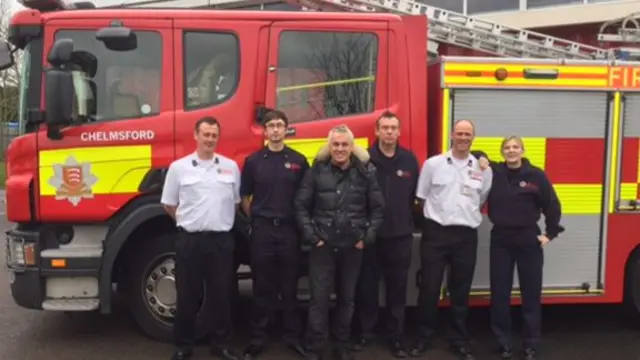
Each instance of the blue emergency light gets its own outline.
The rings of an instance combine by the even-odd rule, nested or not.
[[[636,61],[640,60],[640,48],[630,47],[622,47],[618,48],[614,48],[610,49],[611,53],[616,60],[627,61]]]

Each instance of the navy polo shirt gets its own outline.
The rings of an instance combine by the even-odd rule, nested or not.
[[[294,219],[294,199],[303,177],[309,166],[307,159],[300,153],[286,146],[283,150],[275,152],[266,147],[252,154],[246,158],[241,177],[240,196],[245,197],[252,196],[251,209],[251,217],[262,217],[278,219]]]
[[[378,237],[395,237],[411,235],[414,229],[413,218],[413,210],[417,183],[420,172],[418,161],[412,152],[398,145],[393,157],[388,157],[379,150],[377,141],[369,150],[371,161],[375,166],[378,183],[383,192],[386,203],[384,221],[378,232]]]

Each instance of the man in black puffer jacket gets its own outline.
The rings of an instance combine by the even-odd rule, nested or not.
[[[369,161],[369,156],[366,150],[355,145],[353,133],[345,126],[338,126],[330,131],[328,144],[321,148],[312,167],[306,173],[295,199],[296,219],[301,228],[304,243],[311,248],[309,256],[309,278],[312,297],[308,312],[308,327],[306,345],[309,359],[320,359],[319,354],[326,341],[325,330],[328,320],[329,302],[336,278],[337,282],[335,289],[338,296],[337,313],[332,332],[336,340],[333,356],[337,360],[347,360],[352,358],[347,350],[354,307],[355,290],[362,262],[362,249],[373,244],[376,238],[376,232],[382,223],[384,214],[384,198],[376,178],[375,168]]]

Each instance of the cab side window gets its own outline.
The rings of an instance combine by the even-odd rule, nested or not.
[[[238,39],[234,34],[218,32],[186,31],[184,35],[184,77],[185,81],[184,98],[185,109],[192,110],[219,104],[231,98],[235,92],[239,82],[239,44]]]
[[[77,123],[142,118],[157,115],[160,110],[160,96],[162,68],[162,37],[159,33],[151,31],[136,31],[138,45],[136,49],[127,51],[112,51],[95,38],[95,30],[58,30],[55,35],[55,39],[68,38],[74,41],[73,57],[75,58],[73,69],[74,101],[73,121]]]
[[[378,51],[378,38],[374,33],[309,31],[285,31],[280,34],[279,44],[276,97],[277,107],[287,113],[291,123],[296,123],[313,121],[372,112],[375,105],[376,74]]]

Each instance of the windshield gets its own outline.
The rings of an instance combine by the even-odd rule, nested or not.
[[[87,30],[61,30],[56,33],[56,39],[69,38],[74,41],[74,64],[73,73],[74,95],[73,122],[77,123],[147,117],[158,114],[160,110],[161,66],[162,53],[161,48],[161,34],[150,31],[136,31],[138,48],[130,51],[112,51],[95,38],[95,31]]]
[[[28,44],[23,51],[20,61],[20,68],[19,97],[18,120],[18,132],[20,135],[24,134],[26,130],[27,110],[28,105],[27,100],[29,86],[31,58],[31,44]]]

